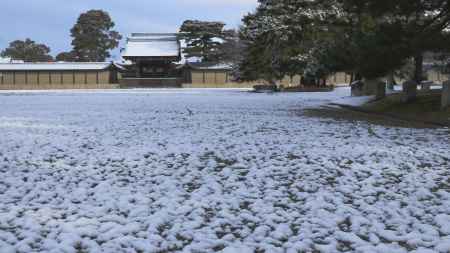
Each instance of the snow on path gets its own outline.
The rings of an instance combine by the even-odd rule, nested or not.
[[[296,94],[256,94],[235,90],[169,90],[160,91],[4,93],[0,95],[0,252],[278,252],[450,252],[450,147],[448,130],[394,128],[308,117],[298,114],[299,109],[318,106],[347,95],[344,89],[332,93]]]

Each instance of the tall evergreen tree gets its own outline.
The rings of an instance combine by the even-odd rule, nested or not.
[[[105,61],[110,55],[110,51],[118,46],[122,36],[116,31],[112,30],[115,25],[107,12],[100,10],[91,10],[80,15],[77,22],[71,30],[71,35],[73,38],[72,44],[74,53],[77,61],[98,61],[96,62]]]
[[[43,44],[39,44],[32,40],[28,38],[24,41],[20,40],[17,40],[10,43],[8,48],[1,52],[1,57],[9,57],[15,60],[22,60],[26,62],[46,62],[54,60],[51,55],[49,55],[50,51],[49,47]]]
[[[204,62],[215,62],[220,61],[222,56],[221,54],[220,47],[225,41],[227,33],[228,32],[224,31],[225,24],[221,22],[213,22],[194,20],[185,20],[180,29],[181,39],[185,39],[186,46],[183,50],[187,58],[195,57],[199,58]]]
[[[219,61],[232,64],[234,65],[238,63],[241,59],[242,58],[242,54],[244,51],[244,46],[242,42],[239,37],[239,32],[233,29],[229,29],[231,30],[224,30],[223,35],[224,33],[223,42],[218,47],[218,53]]]
[[[243,24],[240,34],[246,48],[246,52],[240,64],[239,69],[241,80],[245,81],[263,79],[272,84],[284,77],[286,74],[291,75],[302,72],[304,62],[301,55],[304,50],[303,37],[310,22],[306,12],[300,11],[307,8],[309,4],[307,0],[294,2],[287,0],[259,0],[260,3],[255,13],[247,15],[243,20]]]

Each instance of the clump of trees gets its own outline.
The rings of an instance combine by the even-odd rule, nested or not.
[[[122,37],[117,31],[113,30],[115,25],[108,13],[101,10],[91,10],[80,15],[76,23],[71,30],[72,44],[73,49],[68,52],[61,52],[55,57],[56,61],[98,62],[104,61],[111,56],[110,51],[117,48]],[[22,60],[26,62],[45,62],[54,60],[50,53],[50,48],[43,44],[39,44],[29,38],[24,41],[18,40],[11,42],[8,48],[1,52],[1,56],[5,57],[9,57],[15,60]]]
[[[52,61],[53,57],[49,54],[50,52],[50,48],[44,44],[40,44],[28,38],[24,40],[18,40],[11,42],[7,48],[1,52],[1,57],[7,57],[11,58],[15,60],[21,60],[25,62],[45,62]]]
[[[413,60],[415,69],[410,77],[418,83],[423,79],[422,67],[423,53],[430,51],[448,51],[450,47],[448,31],[450,20],[450,3],[446,0],[327,0],[300,0],[296,1],[284,0],[259,0],[259,5],[256,11],[246,16],[243,20],[240,36],[247,48],[239,68],[243,80],[265,79],[271,83],[287,74],[298,74],[323,79],[332,72],[345,71],[352,73],[355,80],[372,80],[389,75]]]

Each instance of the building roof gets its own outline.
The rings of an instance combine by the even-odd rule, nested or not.
[[[230,70],[233,68],[232,64],[226,63],[208,62],[189,62],[191,63],[187,63],[187,66],[193,68],[191,69],[206,70]]]
[[[130,57],[180,57],[180,43],[178,39],[177,34],[167,33],[133,33],[127,40],[127,44],[125,50],[121,56],[125,58]]]
[[[108,68],[112,65],[108,62],[85,62],[81,63],[77,62],[57,62],[55,63],[0,63],[0,71],[44,71],[67,70],[103,70]]]

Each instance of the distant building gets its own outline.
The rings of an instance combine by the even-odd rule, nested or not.
[[[134,33],[127,38],[126,47],[122,54],[122,58],[133,63],[125,66],[127,70],[123,75],[121,82],[122,86],[146,86],[150,87],[165,86],[177,86],[181,85],[180,74],[176,63],[181,60],[181,45],[177,34],[169,33]]]

